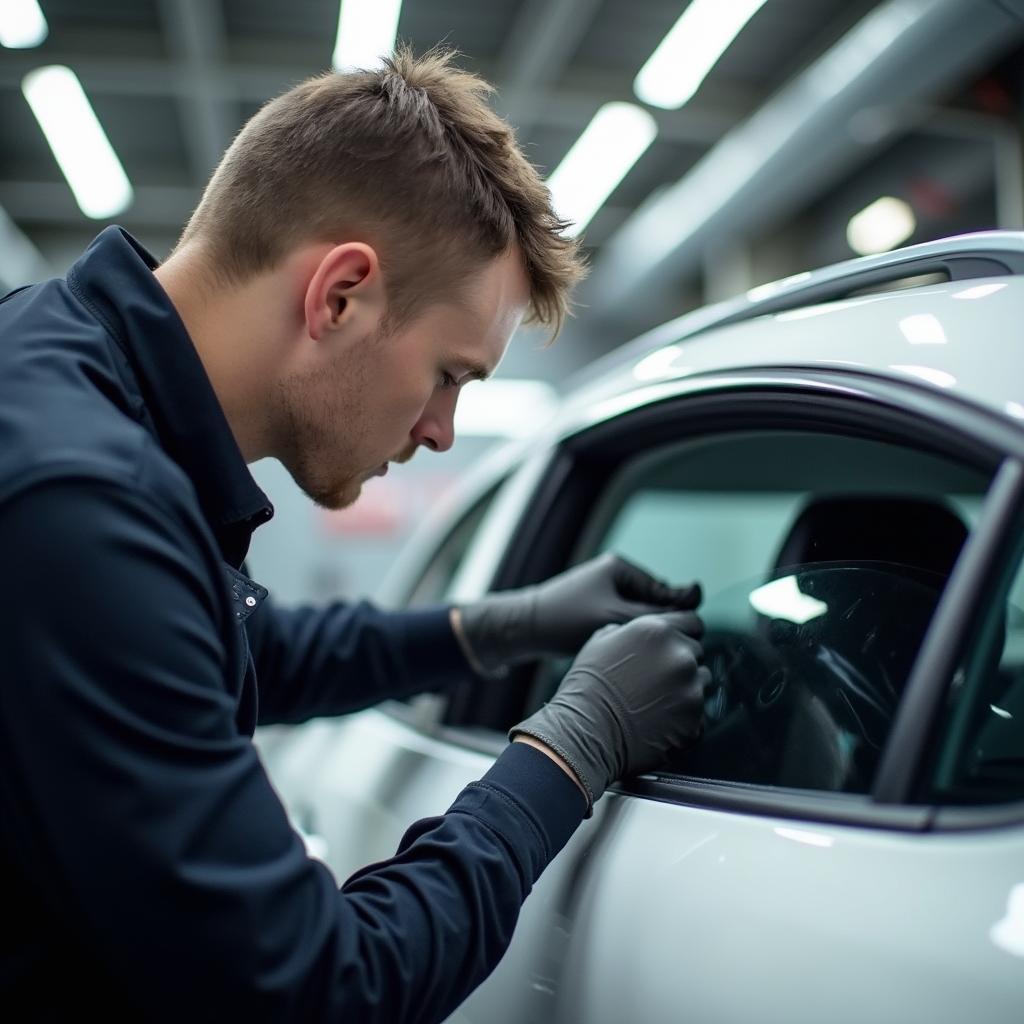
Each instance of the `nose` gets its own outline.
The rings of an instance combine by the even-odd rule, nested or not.
[[[411,433],[412,438],[417,444],[438,452],[448,451],[455,441],[454,426],[454,417],[457,399],[457,394],[454,390],[448,393],[440,392],[433,395],[420,418],[414,426]]]

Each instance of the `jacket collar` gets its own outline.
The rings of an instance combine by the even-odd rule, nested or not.
[[[67,274],[68,285],[77,298],[91,310],[124,353],[133,370],[160,445],[193,481],[202,508],[229,561],[241,564],[253,529],[273,516],[271,504],[250,473],[187,330],[153,272],[159,264],[132,236],[114,225],[101,232]]]

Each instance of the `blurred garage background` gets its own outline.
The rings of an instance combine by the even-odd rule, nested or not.
[[[422,50],[440,43],[460,50],[463,64],[496,84],[495,106],[514,124],[529,156],[548,179],[557,208],[581,231],[592,267],[576,318],[553,348],[528,330],[515,340],[496,380],[468,387],[460,403],[455,449],[442,458],[427,455],[368,485],[359,504],[330,514],[306,502],[276,463],[253,467],[279,513],[255,538],[249,568],[286,601],[370,592],[427,506],[445,499],[455,478],[496,443],[545,417],[574,374],[607,350],[672,316],[823,264],[963,231],[1024,227],[1024,0],[340,0],[0,0],[0,290],[63,272],[105,224],[120,223],[160,258],[168,254],[215,164],[239,127],[268,99],[311,74],[335,67],[368,66],[398,38]]]

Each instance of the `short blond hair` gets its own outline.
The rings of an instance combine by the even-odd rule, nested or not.
[[[265,105],[239,132],[211,179],[178,244],[197,242],[214,272],[236,283],[275,266],[296,246],[312,241],[363,240],[378,248],[388,299],[388,321],[401,322],[436,297],[458,298],[461,283],[485,262],[518,246],[530,285],[531,300],[528,319],[549,326],[556,335],[570,311],[570,289],[585,273],[578,242],[565,236],[566,223],[552,210],[549,191],[518,145],[512,128],[488,106],[493,88],[479,77],[454,66],[455,52],[437,48],[418,58],[404,46],[378,70],[326,73],[305,81]]]

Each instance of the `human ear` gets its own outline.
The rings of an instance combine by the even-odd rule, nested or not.
[[[339,328],[362,313],[372,317],[375,307],[382,298],[379,261],[375,250],[365,243],[347,242],[332,247],[318,263],[307,286],[304,298],[304,313],[308,334],[315,340],[321,340],[327,332]],[[360,307],[355,310],[353,303]]]

